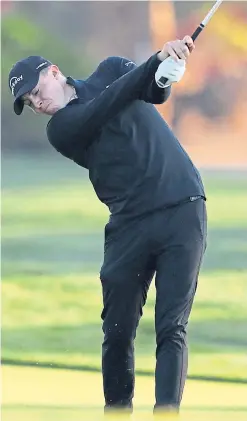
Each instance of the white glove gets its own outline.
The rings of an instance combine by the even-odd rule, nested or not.
[[[168,57],[160,64],[155,74],[155,80],[157,84],[160,88],[164,88],[167,87],[173,83],[175,83],[179,82],[182,78],[184,74],[186,69],[186,65],[185,60],[179,59],[177,60],[179,61],[174,60],[172,57]],[[166,83],[162,82],[162,77],[167,79]]]

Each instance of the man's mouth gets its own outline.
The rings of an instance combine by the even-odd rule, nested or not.
[[[47,113],[48,108],[49,110],[50,104],[49,102],[44,111],[44,113]]]

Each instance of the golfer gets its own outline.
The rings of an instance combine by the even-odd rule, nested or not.
[[[156,296],[155,311],[156,346],[155,399],[154,412],[178,412],[186,379],[188,356],[186,336],[188,322],[197,286],[198,276],[206,245],[206,223],[205,194],[200,175],[187,154],[169,127],[153,105],[164,103],[170,95],[172,84],[179,82],[185,73],[186,62],[194,48],[193,40],[187,35],[184,39],[167,42],[162,49],[139,66],[124,58],[115,56],[106,58],[86,80],[76,80],[62,74],[58,67],[40,56],[31,56],[16,63],[10,72],[9,81],[10,89],[14,97],[14,110],[17,115],[21,114],[25,105],[36,113],[50,116],[47,126],[47,135],[50,143],[58,152],[89,171],[89,177],[99,199],[109,208],[110,216],[105,228],[104,260],[100,273],[103,297],[103,309],[102,314],[104,338],[102,349],[102,367],[105,404],[105,412],[116,410],[131,412],[134,392],[134,341],[138,324],[144,307],[151,280],[155,277]]]

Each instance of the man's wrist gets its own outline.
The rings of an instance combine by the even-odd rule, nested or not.
[[[157,58],[162,62],[167,58],[169,57],[169,54],[162,52],[164,51],[159,51],[157,54]]]

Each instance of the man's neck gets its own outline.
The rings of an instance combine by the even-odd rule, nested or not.
[[[70,85],[66,84],[65,87],[65,99],[66,105],[73,99],[77,98],[76,91],[74,87]]]

